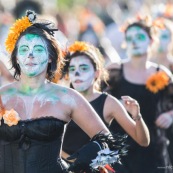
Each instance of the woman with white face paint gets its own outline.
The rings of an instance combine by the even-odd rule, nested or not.
[[[126,47],[127,53],[129,57],[129,61],[121,64],[114,64],[114,68],[119,71],[119,79],[114,86],[111,86],[110,93],[120,100],[122,95],[128,95],[135,99],[139,102],[141,113],[150,133],[150,145],[146,148],[139,146],[132,138],[128,138],[129,150],[129,154],[121,160],[122,162],[128,170],[132,173],[167,173],[171,173],[173,169],[166,169],[171,165],[167,149],[167,140],[165,134],[165,130],[172,125],[173,121],[173,111],[166,112],[159,114],[158,109],[162,106],[162,99],[167,96],[166,92],[167,92],[169,88],[172,81],[172,76],[170,71],[165,67],[161,65],[159,66],[156,64],[149,61],[148,58],[149,49],[152,42],[151,31],[151,27],[147,24],[147,20],[141,20],[143,19],[127,24],[125,31]],[[122,128],[114,121],[111,125],[111,131],[122,131]],[[171,106],[170,98],[167,105]]]
[[[152,46],[152,51],[150,56],[151,56],[150,60],[157,63],[157,64],[161,64],[165,66],[170,69],[170,70],[173,74],[173,26],[173,22],[168,19],[164,18],[157,18],[159,19],[155,19],[154,23],[158,29],[155,35],[156,38],[157,36],[158,42],[154,42]],[[173,123],[167,130],[167,136],[169,140],[169,144],[168,149],[172,165],[173,165]],[[163,107],[163,106],[159,109],[159,113],[165,112],[170,110],[173,109],[173,105],[171,105],[171,107],[166,106],[167,104],[168,106],[168,99],[167,99],[163,101],[163,102],[165,106]],[[171,92],[167,94],[170,94],[171,96]],[[171,91],[171,87],[170,90],[168,91]]]
[[[140,109],[137,101],[132,98],[128,96],[122,96],[122,102],[124,103],[125,109],[123,106],[117,99],[108,94],[100,92],[100,84],[101,80],[107,80],[108,76],[107,70],[103,68],[104,64],[103,58],[101,54],[97,48],[90,44],[85,42],[79,42],[77,41],[68,48],[70,52],[67,56],[67,64],[65,70],[68,76],[72,87],[85,97],[101,118],[108,128],[112,120],[115,119],[124,129],[139,145],[144,146],[148,146],[149,142],[149,135],[148,130],[144,122],[140,113]],[[81,128],[76,125],[74,121],[72,121],[68,124],[64,138],[62,157],[65,159],[70,155],[74,153],[81,147],[85,145],[89,140],[89,138],[86,133],[83,132]],[[121,165],[114,165],[116,172],[127,172],[124,170],[122,170]],[[132,115],[133,119],[128,115],[127,111]],[[125,107],[127,110],[126,112]],[[88,122],[85,123],[88,124]]]
[[[153,21],[155,27],[157,27],[157,29],[155,33],[154,32],[154,37],[158,39],[154,39],[154,41],[152,45],[151,50],[150,60],[153,62],[158,63],[156,64],[161,64],[167,67],[172,73],[173,71],[173,45],[172,47],[173,41],[173,30],[172,25],[173,27],[173,22],[168,19],[160,17],[160,18],[155,19],[154,22]]]
[[[91,172],[90,169],[96,169],[91,164],[93,159],[97,158],[97,152],[105,148],[107,152],[107,157],[111,158],[112,163],[117,161],[114,158],[118,157],[122,151],[123,143],[119,143],[112,135],[96,113],[88,103],[78,93],[71,89],[55,84],[51,82],[54,76],[56,70],[60,71],[64,63],[62,56],[61,46],[54,37],[54,33],[57,29],[52,28],[51,22],[41,20],[41,23],[36,20],[36,14],[31,11],[27,11],[27,15],[21,19],[16,21],[10,31],[6,41],[7,52],[11,53],[11,62],[14,69],[14,76],[17,81],[11,84],[4,86],[0,91],[1,95],[0,100],[0,118],[1,122],[0,129],[0,173],[7,173],[63,173],[72,171],[76,172],[77,167],[87,172]],[[63,139],[64,127],[72,118],[88,135],[92,139],[85,147],[79,155],[76,164],[68,168],[61,158],[61,146]],[[85,150],[91,151],[91,153],[85,152]],[[98,166],[105,166],[100,163]],[[117,146],[113,143],[117,141]],[[103,163],[107,164],[108,162]]]

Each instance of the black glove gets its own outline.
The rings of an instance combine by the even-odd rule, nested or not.
[[[68,170],[76,173],[86,172],[89,173],[91,172],[91,169],[89,165],[91,162],[91,160],[95,159],[97,156],[97,152],[101,150],[102,148],[100,144],[94,141],[89,142],[88,144],[84,146],[78,151],[66,159],[69,160],[76,159],[74,163],[71,164]]]
[[[112,157],[115,155],[121,155],[126,153],[125,145],[124,142],[124,138],[125,140],[126,136],[118,136],[117,134],[115,139],[111,134],[104,135],[106,134],[99,133],[93,137],[89,143],[84,146],[79,150],[69,157],[66,159],[69,160],[76,159],[70,166],[68,170],[76,173],[80,173],[85,172],[90,173],[94,171],[96,169],[93,169],[90,165],[92,162],[92,160],[96,159],[98,155],[98,152],[107,148],[110,148],[110,150],[115,151],[117,152],[111,152],[110,157]],[[118,159],[117,162],[119,161]]]

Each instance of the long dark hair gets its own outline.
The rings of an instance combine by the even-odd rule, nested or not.
[[[131,27],[138,27],[144,30],[145,30],[151,40],[152,38],[151,27],[146,25],[146,24],[143,23],[139,21],[132,23],[127,26],[125,30],[125,36],[127,32]]]

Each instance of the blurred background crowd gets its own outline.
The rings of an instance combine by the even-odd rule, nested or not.
[[[173,0],[0,0],[0,59],[8,69],[10,69],[9,56],[5,49],[5,40],[10,27],[15,20],[24,16],[27,9],[34,10],[42,20],[51,20],[59,30],[56,35],[57,40],[62,44],[62,48],[64,49],[76,40],[88,42],[99,48],[105,59],[105,67],[110,67],[111,64],[130,60],[126,53],[125,36],[124,32],[125,24],[133,18],[138,19],[145,18],[145,20],[150,19],[153,27],[153,36],[152,43],[149,54],[150,60],[157,63],[166,66],[173,73],[173,43],[172,45],[173,37]],[[6,82],[3,78],[4,73],[1,66],[0,67],[2,84]],[[171,149],[169,153],[173,153]],[[173,136],[170,137],[172,140]]]
[[[173,21],[173,2],[169,0],[135,0],[131,1],[123,0],[58,0],[41,0],[43,1],[35,0],[0,0],[0,45],[1,59],[5,61],[3,57],[6,53],[4,47],[4,42],[6,38],[8,30],[14,20],[24,15],[27,8],[34,10],[37,14],[42,15],[42,18],[52,20],[58,27],[61,32],[57,35],[58,39],[63,43],[63,46],[76,40],[82,40],[90,42],[101,49],[103,54],[105,55],[106,63],[114,62],[119,61],[120,58],[125,59],[127,58],[124,45],[123,46],[124,35],[121,29],[126,21],[130,18],[136,16],[149,14],[154,19],[155,19],[161,16]]]

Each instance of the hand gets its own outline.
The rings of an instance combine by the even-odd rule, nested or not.
[[[170,126],[173,122],[172,114],[170,111],[168,112],[163,113],[156,119],[155,124],[159,127],[165,129],[169,128]]]
[[[128,112],[133,116],[131,117],[135,117],[138,116],[140,113],[140,107],[138,102],[134,99],[129,96],[122,96],[121,98],[123,102],[123,104],[127,111]]]
[[[72,172],[78,173],[85,172],[91,172],[91,168],[90,165],[93,159],[95,159],[97,156],[97,152],[101,151],[100,150],[100,146],[96,143],[91,141],[90,143],[89,141],[89,143],[85,145],[80,149],[69,157],[68,156],[67,160],[71,160],[75,159],[75,160],[72,164],[71,163],[69,168],[68,170]]]
[[[108,173],[108,172],[104,167],[100,167],[98,168],[100,173]]]

